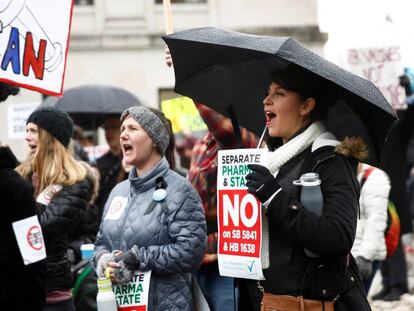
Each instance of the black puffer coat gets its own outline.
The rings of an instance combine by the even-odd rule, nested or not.
[[[14,165],[10,158],[11,153],[8,148],[0,147],[0,238],[0,265],[3,269],[0,279],[0,305],[2,310],[42,311],[45,301],[46,271],[45,260],[28,265],[24,265],[12,227],[13,222],[27,218],[36,215],[35,203],[33,195],[33,190],[30,184],[23,179],[18,173],[13,170]]]
[[[69,187],[65,187],[54,196],[48,205],[37,203],[39,219],[43,232],[45,240],[47,256],[47,291],[63,289],[70,289],[73,285],[73,279],[71,271],[71,263],[68,257],[68,249],[71,242],[78,241],[77,245],[82,244],[82,239],[91,235],[91,227],[94,228],[98,224],[90,223],[98,220],[90,216],[93,212],[90,202],[97,180],[91,172],[85,179]],[[91,241],[84,241],[89,243]]]
[[[333,300],[338,298],[335,304],[335,311],[356,310],[360,311],[371,310],[366,299],[355,262],[350,253],[355,236],[358,207],[359,187],[356,178],[356,161],[350,161],[341,154],[336,153],[333,146],[325,146],[312,152],[310,147],[289,161],[280,168],[277,179],[283,190],[272,200],[267,209],[269,228],[270,267],[264,271],[265,281],[260,282],[266,292],[280,295],[303,296],[308,299],[325,300]],[[323,216],[319,217],[303,207],[300,202],[300,187],[293,186],[292,181],[297,180],[304,172],[318,172],[322,182],[321,188],[324,199]],[[257,287],[257,281],[240,280],[240,297],[239,310],[260,310],[261,293]],[[316,259],[310,259],[304,253],[304,247],[321,256]],[[345,150],[349,153],[353,146],[342,146],[336,150]]]

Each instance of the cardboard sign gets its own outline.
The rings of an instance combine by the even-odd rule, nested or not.
[[[37,262],[41,260],[46,258],[46,254],[45,245],[41,228],[37,216],[35,215],[12,223],[13,228],[16,239],[25,265]]]
[[[116,297],[118,311],[146,311],[148,307],[148,300],[150,285],[151,271],[144,272],[136,271],[132,281],[128,283],[120,285],[113,285],[113,291]]]
[[[261,226],[261,203],[251,194],[247,192],[245,176],[250,172],[247,165],[252,163],[264,165],[267,163],[267,150],[261,149],[236,149],[219,151],[218,156],[217,200],[218,204],[218,258],[220,275],[241,278],[260,280],[264,279],[262,272],[261,257],[261,241],[262,237]]]
[[[61,95],[62,93],[72,13],[73,0],[62,0],[58,1],[50,0],[37,1],[33,0],[1,0],[0,7],[0,80],[45,93],[51,95]]]

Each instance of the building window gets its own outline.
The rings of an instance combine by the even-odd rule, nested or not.
[[[208,1],[206,0],[171,0],[171,3],[175,3],[179,4],[184,3],[184,4],[201,3],[205,3]],[[161,0],[155,0],[155,3],[157,4],[161,4],[164,2]]]
[[[74,3],[76,5],[92,5],[94,4],[94,0],[75,0]]]

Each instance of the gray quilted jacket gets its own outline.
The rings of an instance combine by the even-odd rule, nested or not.
[[[192,291],[192,273],[198,269],[203,256],[206,240],[206,226],[204,212],[199,196],[186,179],[170,169],[166,158],[162,159],[152,171],[138,178],[135,169],[130,172],[129,179],[118,184],[112,191],[106,203],[100,229],[95,245],[95,255],[96,259],[104,252],[108,251],[119,250],[123,251],[132,250],[139,261],[139,271],[145,271],[152,270],[149,301],[149,310],[177,310],[181,311],[194,310],[194,303]],[[111,202],[116,195],[128,198],[126,208],[117,220],[105,219]],[[155,190],[155,179],[161,175],[167,184],[165,204],[150,205],[153,200],[153,194]]]

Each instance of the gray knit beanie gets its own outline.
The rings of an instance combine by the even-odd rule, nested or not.
[[[148,107],[142,106],[135,106],[127,109],[122,113],[121,118],[121,123],[125,120],[127,116],[130,116],[144,129],[151,139],[156,145],[160,153],[164,155],[169,144],[170,134],[164,122],[152,111]]]

